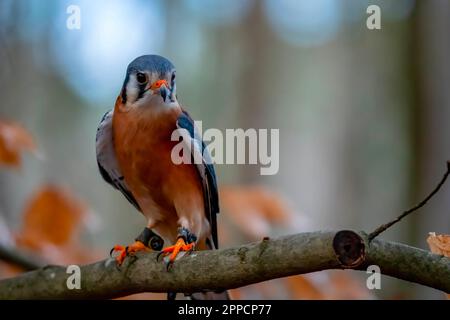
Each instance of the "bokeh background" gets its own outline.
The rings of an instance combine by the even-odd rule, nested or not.
[[[95,132],[101,116],[112,107],[121,87],[127,64],[138,55],[156,53],[168,57],[177,67],[178,98],[206,128],[280,128],[280,170],[276,176],[261,176],[256,165],[217,165],[218,180],[224,187],[225,211],[249,206],[248,211],[263,211],[279,202],[289,208],[289,222],[281,226],[267,214],[260,214],[260,219],[231,218],[235,213],[221,215],[225,246],[244,242],[265,233],[272,235],[320,229],[352,228],[370,231],[418,201],[435,185],[445,170],[445,161],[450,158],[450,35],[450,2],[438,0],[309,0],[262,0],[76,1],[0,0],[0,119],[20,123],[33,137],[37,147],[37,156],[24,155],[20,170],[4,168],[0,171],[0,216],[3,233],[20,234],[30,197],[47,185],[67,191],[89,209],[74,240],[88,250],[93,247],[104,258],[114,243],[130,243],[146,222],[123,197],[103,182],[97,171],[95,156]],[[450,233],[450,186],[445,186],[442,191],[427,207],[385,233],[382,237],[427,249],[427,232]],[[384,277],[381,289],[358,297],[389,298],[443,298],[442,292]],[[367,6],[375,3],[381,7],[382,30],[367,30]],[[70,30],[66,27],[67,7],[73,4],[81,8],[81,30]],[[266,297],[285,298],[285,293],[268,285]],[[351,280],[364,287],[366,274],[353,272]],[[249,289],[245,297],[258,298],[261,292]]]

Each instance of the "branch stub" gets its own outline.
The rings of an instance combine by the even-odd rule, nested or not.
[[[354,268],[360,265],[364,261],[365,255],[365,245],[364,241],[360,235],[353,231],[348,230],[344,230],[336,233],[333,240],[333,247],[336,254],[337,258],[344,268]]]

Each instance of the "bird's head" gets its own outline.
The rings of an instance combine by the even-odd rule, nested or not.
[[[139,107],[164,106],[174,106],[178,105],[176,97],[175,67],[170,61],[163,57],[158,55],[144,55],[137,58],[130,63],[127,69],[126,75],[121,93],[122,104],[128,108]]]

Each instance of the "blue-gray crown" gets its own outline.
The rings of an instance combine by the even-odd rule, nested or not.
[[[162,75],[173,70],[175,68],[173,64],[167,59],[161,56],[157,55],[144,55],[137,58],[131,62],[128,66],[127,71],[127,75],[133,72],[138,71],[147,71],[156,72]]]

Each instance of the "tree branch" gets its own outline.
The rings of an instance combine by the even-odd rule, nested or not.
[[[164,263],[156,261],[156,253],[143,253],[136,256],[127,258],[120,268],[116,267],[114,260],[109,259],[81,267],[81,289],[68,290],[66,283],[69,276],[63,266],[50,266],[23,274],[17,277],[0,281],[0,299],[90,299],[113,298],[141,292],[197,292],[205,290],[219,290],[235,288],[276,278],[330,269],[349,269],[364,270],[370,265],[375,264],[379,266],[383,274],[435,288],[450,293],[450,259],[427,251],[397,243],[375,239],[369,243],[366,233],[349,231],[327,232],[319,231],[263,240],[259,242],[228,249],[195,252],[176,261],[170,272],[166,271]]]
[[[426,205],[427,202],[436,195],[441,188],[444,184],[450,174],[450,160],[446,162],[447,169],[440,181],[427,197],[425,198],[419,203],[415,206],[405,211],[395,219],[387,223],[380,226],[368,235],[369,242],[371,241],[380,234],[401,220],[408,215],[421,208]]]
[[[23,252],[19,249],[11,246],[4,245],[0,243],[0,260],[10,263],[22,268],[26,271],[34,270],[39,268],[45,265],[40,259],[34,256],[27,252],[27,253]]]

